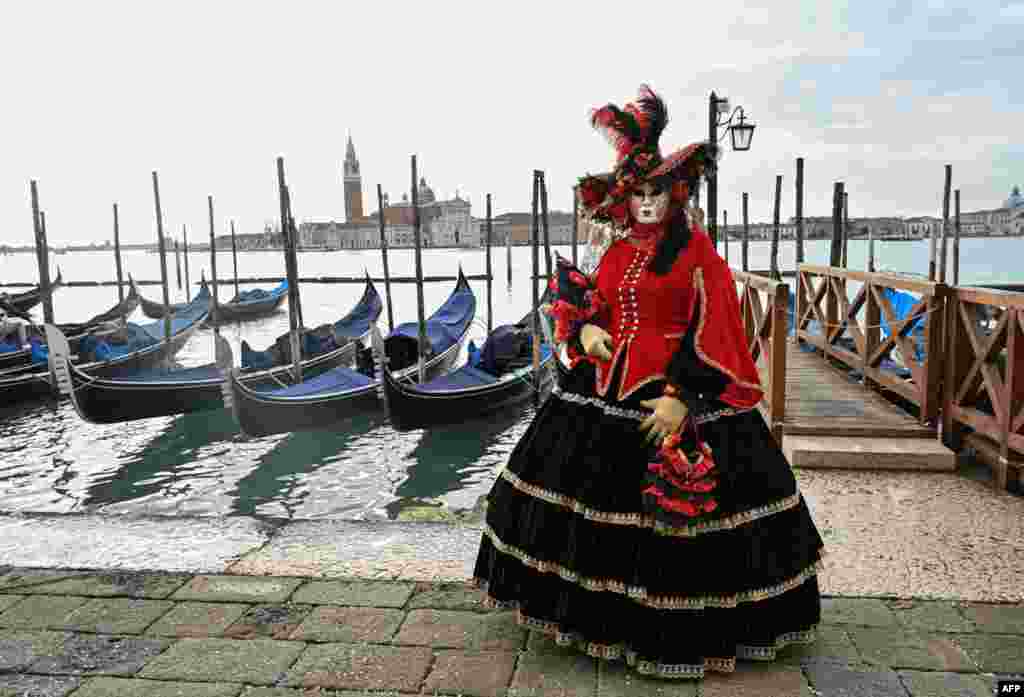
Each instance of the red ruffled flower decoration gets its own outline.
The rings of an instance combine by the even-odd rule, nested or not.
[[[659,461],[648,464],[645,487],[641,492],[646,509],[661,519],[676,525],[685,525],[702,516],[713,513],[719,506],[714,493],[718,485],[716,465],[710,447],[698,438],[694,430],[692,438],[676,434],[665,438],[659,452]]]
[[[555,340],[559,343],[569,342],[583,325],[605,309],[605,304],[600,295],[586,276],[566,259],[557,254],[556,259],[556,272],[549,281],[549,287],[554,294],[555,299],[547,310],[547,314],[554,319]]]
[[[568,342],[579,330],[582,325],[600,313],[603,303],[598,293],[594,291],[588,290],[585,295],[587,305],[579,307],[561,299],[555,301],[546,313],[553,318],[555,325],[555,341],[559,343]]]

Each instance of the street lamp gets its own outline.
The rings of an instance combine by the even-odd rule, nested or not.
[[[713,91],[709,99],[709,143],[716,147],[720,139],[718,135],[718,128],[725,125],[731,137],[732,148],[736,151],[749,151],[755,125],[747,122],[742,105],[730,111],[729,99],[718,97]],[[712,158],[706,170],[707,188],[707,228],[713,244],[717,245],[717,168]],[[721,118],[729,112],[728,119]],[[738,117],[737,122],[733,122]]]

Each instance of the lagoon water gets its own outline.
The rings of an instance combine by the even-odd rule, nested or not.
[[[470,510],[490,486],[496,472],[533,418],[533,406],[450,427],[400,433],[381,417],[360,419],[328,432],[292,433],[261,438],[244,437],[226,410],[102,426],[84,423],[66,401],[0,406],[0,512],[90,512],[168,515],[251,515],[296,518],[392,519]],[[960,276],[962,284],[1024,283],[1024,238],[962,240]],[[493,324],[517,321],[530,308],[530,248],[512,249],[513,284],[508,289],[505,248],[493,249]],[[300,253],[299,276],[328,276],[383,275],[380,250]],[[303,312],[308,327],[338,319],[358,300],[362,285],[307,284],[301,287]],[[77,322],[116,303],[117,288],[62,288],[53,298],[57,321]],[[50,257],[66,280],[106,280],[114,277],[112,252],[82,252]],[[928,242],[876,242],[878,268],[927,274]],[[260,349],[288,330],[287,308],[274,316],[222,328],[237,354],[241,339]],[[423,264],[426,275],[454,275],[460,263],[468,275],[485,273],[484,250],[424,250]],[[275,252],[239,253],[239,276],[284,275],[283,256]],[[6,282],[36,282],[35,256],[28,254],[0,256],[0,277]],[[212,331],[199,331],[176,358],[185,367],[212,361]],[[159,256],[135,251],[124,254],[124,270],[138,279],[159,279]],[[413,283],[392,286],[395,322],[415,321],[416,293]],[[480,343],[486,332],[486,283],[474,281],[478,301],[477,320],[470,336]],[[413,250],[391,249],[388,262],[393,275],[413,275]],[[446,282],[426,285],[424,293],[428,313],[445,299],[453,286]],[[750,245],[750,268],[767,269],[770,245],[759,241]],[[849,244],[849,268],[866,268],[867,243],[858,239]],[[807,262],[826,264],[829,242],[817,239],[807,245]],[[209,278],[209,255],[191,252],[188,263],[194,284],[203,269]],[[186,298],[177,288],[174,256],[167,257],[173,302]],[[793,243],[783,243],[779,256],[782,269],[793,268]],[[231,277],[231,254],[221,252],[217,264],[220,277]],[[141,292],[152,300],[162,299],[158,286],[144,286]],[[738,266],[741,250],[735,241],[730,248],[730,262]],[[230,299],[234,288],[221,287],[220,298]],[[563,256],[571,256],[569,247],[554,246]],[[386,308],[379,325],[387,329]],[[132,321],[148,321],[138,312]]]

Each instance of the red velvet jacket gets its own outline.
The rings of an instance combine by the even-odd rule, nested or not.
[[[747,408],[755,406],[762,396],[758,373],[747,346],[733,276],[702,228],[694,225],[691,239],[668,273],[661,277],[646,269],[654,253],[638,248],[626,241],[615,242],[607,251],[597,271],[596,287],[602,301],[601,311],[589,321],[603,327],[611,334],[614,342],[613,359],[609,361],[583,356],[570,349],[572,359],[593,361],[597,369],[597,392],[606,396],[617,361],[625,361],[616,400],[621,401],[651,381],[670,379],[669,365],[694,321],[693,345],[699,360],[729,378],[724,392],[713,396],[732,407]]]

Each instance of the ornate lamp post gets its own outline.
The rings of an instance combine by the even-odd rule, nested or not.
[[[743,106],[737,106],[723,121],[723,116],[730,111],[729,99],[719,97],[712,91],[709,100],[709,142],[716,147],[719,141],[718,128],[725,126],[731,137],[732,148],[736,151],[749,151],[755,125],[746,121]],[[713,244],[717,245],[717,167],[713,160],[706,171],[707,187],[707,228]]]

